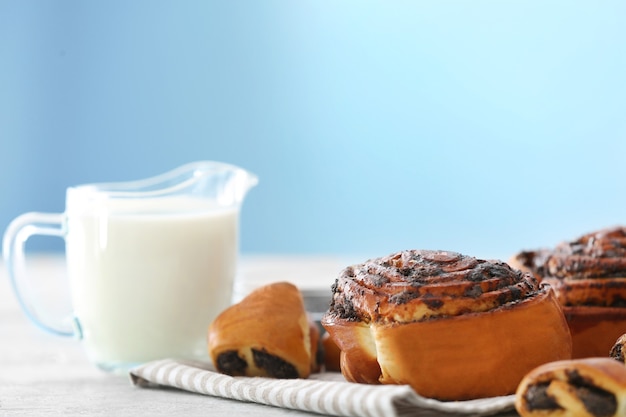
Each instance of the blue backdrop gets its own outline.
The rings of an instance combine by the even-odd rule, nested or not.
[[[243,207],[241,245],[243,253],[289,253],[376,256],[407,248],[454,250],[480,257],[506,258],[520,249],[551,245],[593,229],[626,222],[626,2],[620,1],[310,1],[38,1],[0,0],[0,227],[3,231],[12,218],[25,211],[63,211],[65,187],[86,182],[138,179],[157,174],[193,160],[212,159],[237,164],[258,174],[261,183],[250,193]],[[51,238],[33,242],[32,250],[60,250],[60,243]]]

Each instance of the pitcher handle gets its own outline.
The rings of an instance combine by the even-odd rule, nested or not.
[[[11,222],[5,232],[3,240],[3,250],[4,260],[11,285],[20,306],[30,320],[36,325],[42,329],[56,335],[71,337],[81,334],[78,329],[66,330],[59,324],[48,323],[39,317],[34,307],[20,289],[20,284],[25,278],[25,243],[31,236],[38,235],[53,236],[64,238],[66,234],[65,225],[65,214],[31,212],[20,215]]]

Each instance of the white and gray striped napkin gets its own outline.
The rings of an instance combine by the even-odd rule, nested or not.
[[[326,373],[314,374],[308,379],[282,379],[239,377],[233,377],[217,373],[211,365],[166,359],[148,363],[135,368],[130,371],[131,382],[135,385],[141,387],[167,386],[201,394],[298,410],[327,415],[353,417],[385,417],[476,416],[518,416],[514,409],[514,396],[508,396],[457,402],[443,402],[418,396],[409,386],[391,385],[369,385],[346,382],[339,373]]]

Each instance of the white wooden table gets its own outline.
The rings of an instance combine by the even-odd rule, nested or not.
[[[111,375],[100,371],[87,361],[79,341],[50,335],[31,324],[20,309],[11,289],[4,265],[0,264],[0,416],[84,416],[256,416],[312,416],[308,413],[199,395],[171,389],[137,388],[131,385],[128,377]],[[305,291],[330,291],[330,286],[341,269],[348,264],[343,259],[310,257],[251,256],[242,258],[239,277],[239,296],[256,286],[272,281],[289,280],[299,285]],[[63,259],[58,257],[31,257],[28,264],[35,284],[41,291],[41,297],[51,301],[49,311],[60,316],[69,310],[68,290],[64,278],[65,268]]]

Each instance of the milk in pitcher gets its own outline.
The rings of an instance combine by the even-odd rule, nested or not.
[[[66,242],[67,261],[77,325],[82,329],[82,338],[93,361],[103,368],[115,368],[162,358],[182,358],[208,360],[206,337],[208,326],[217,315],[230,304],[238,247],[238,210],[231,208],[216,208],[213,203],[185,196],[141,200],[141,213],[137,213],[136,202],[122,200],[101,202],[98,208],[91,207],[82,214],[69,216],[67,227],[71,232]]]

